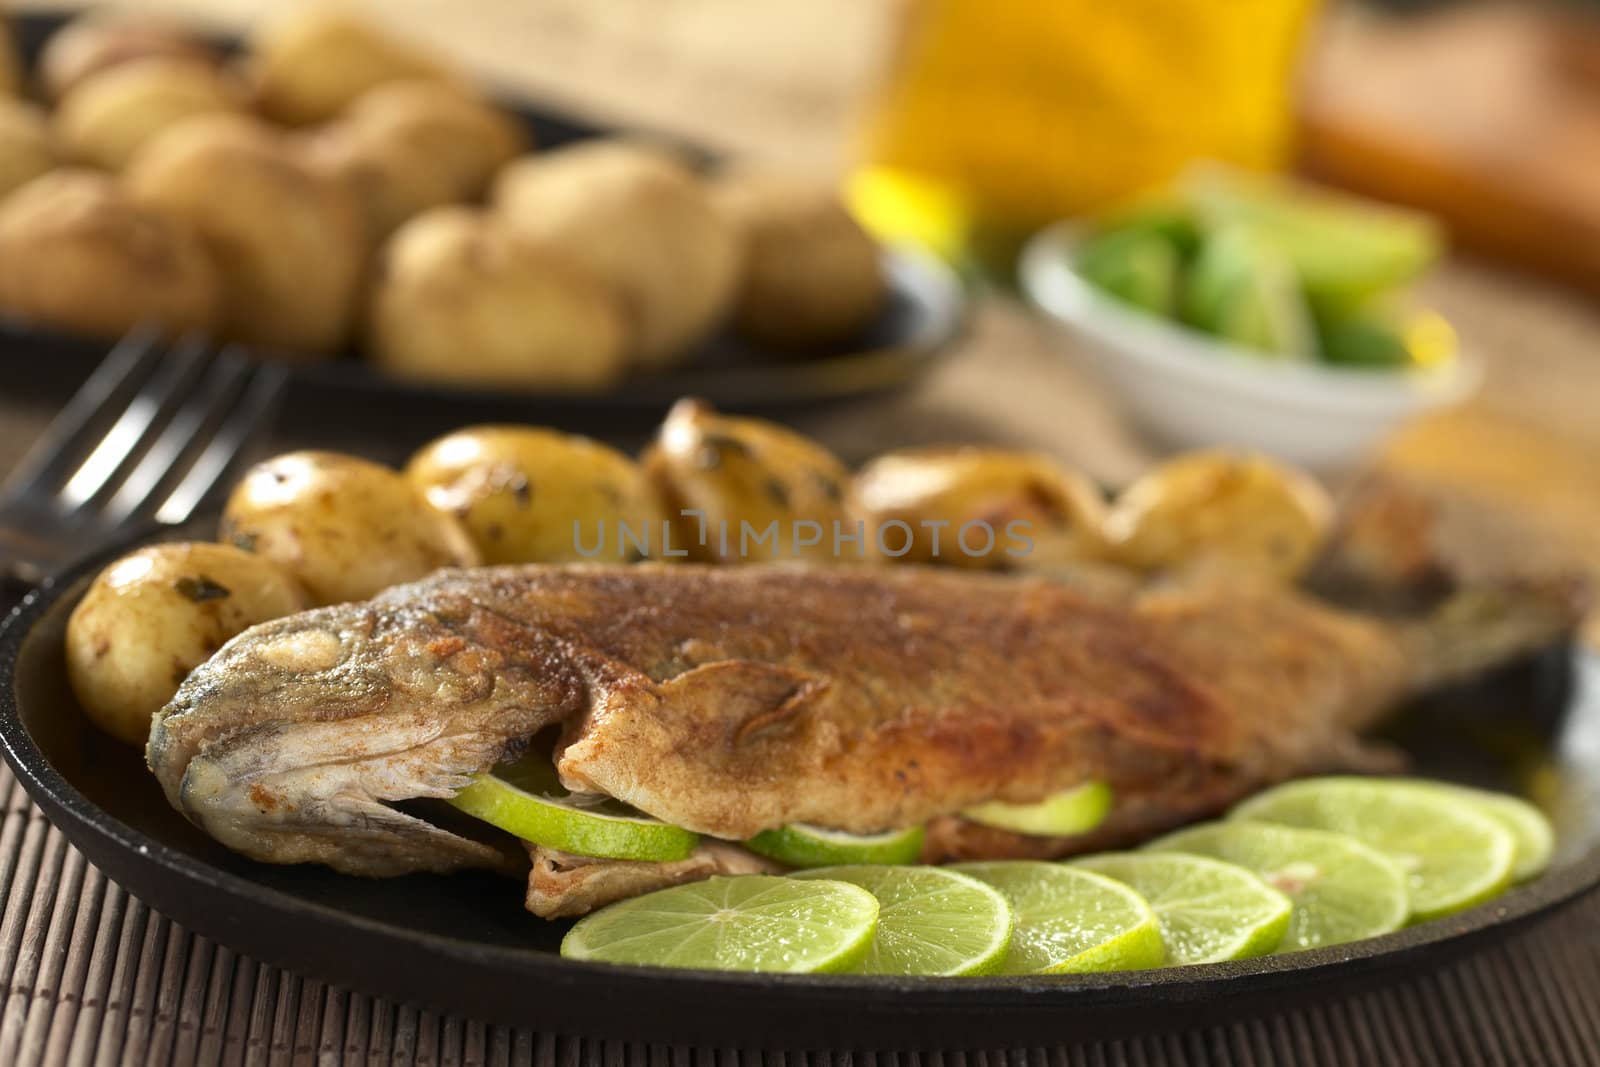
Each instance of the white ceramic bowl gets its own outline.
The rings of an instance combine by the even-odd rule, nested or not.
[[[1080,233],[1072,224],[1058,224],[1036,235],[1025,248],[1020,265],[1021,286],[1032,304],[1073,333],[1095,370],[1147,430],[1173,446],[1190,447],[1229,445],[1257,449],[1304,466],[1333,471],[1354,464],[1403,421],[1420,414],[1461,402],[1476,390],[1482,379],[1482,362],[1466,351],[1440,367],[1413,371],[1366,371],[1315,364],[1277,362],[1129,306],[1103,293],[1078,275],[1070,263]]]

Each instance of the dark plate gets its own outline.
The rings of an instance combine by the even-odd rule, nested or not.
[[[615,419],[631,424],[655,422],[675,399],[691,393],[729,410],[766,411],[812,406],[877,395],[909,384],[932,366],[960,332],[966,311],[960,282],[942,263],[911,250],[891,249],[884,253],[891,294],[880,317],[857,336],[827,348],[787,354],[763,350],[726,331],[715,336],[672,372],[631,377],[610,392],[589,394],[495,391],[410,382],[381,375],[353,354],[330,362],[293,367],[289,410],[317,421],[326,413],[402,418],[443,416],[452,426],[468,420],[519,419],[588,431]],[[107,345],[0,321],[0,381],[19,376],[81,379],[103,356]],[[500,94],[500,104],[522,120],[540,149],[626,132],[570,114]],[[46,38],[67,20],[60,13],[30,13],[11,17],[23,57],[31,68]],[[709,152],[671,137],[657,138],[681,146],[689,157],[708,167],[715,162]],[[238,42],[218,37],[219,48],[233,49]]]
[[[1561,849],[1551,873],[1488,904],[1454,917],[1365,942],[1255,961],[1100,976],[943,980],[739,975],[613,967],[561,961],[555,950],[567,924],[541,922],[520,909],[521,886],[481,873],[365,881],[310,867],[273,867],[237,857],[201,834],[169,808],[135,752],[90,729],[66,685],[61,647],[66,619],[90,577],[126,545],[76,566],[18,607],[0,633],[0,744],[26,789],[75,845],[114,879],[174,920],[261,960],[341,984],[444,1011],[569,1034],[748,1046],[825,1047],[1041,1046],[1071,1040],[1125,1036],[1201,1022],[1212,1024],[1438,965],[1448,955],[1503,935],[1600,883],[1600,658],[1559,648],[1417,705],[1395,720],[1392,737],[1411,751],[1420,771],[1534,795],[1556,823]]]

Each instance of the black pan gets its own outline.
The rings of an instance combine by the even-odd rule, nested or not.
[[[472,421],[518,420],[595,433],[615,423],[653,425],[677,397],[696,394],[727,410],[772,411],[821,406],[880,394],[909,385],[933,366],[959,334],[967,311],[960,281],[938,261],[910,249],[889,249],[883,254],[890,293],[882,314],[858,335],[826,348],[796,353],[769,352],[726,331],[709,339],[677,370],[628,378],[614,389],[597,393],[546,393],[459,387],[411,382],[382,375],[353,354],[329,362],[293,366],[286,414],[316,425],[330,415],[343,419],[423,420],[441,427]],[[102,359],[107,345],[0,320],[0,384],[20,388],[40,384],[38,378],[80,380]],[[613,129],[557,109],[500,94],[500,104],[524,123],[534,144],[543,150],[591,138],[646,131]],[[47,37],[68,20],[61,13],[22,13],[10,18],[24,60],[31,70]],[[716,162],[709,152],[671,137],[656,138],[680,146],[689,158],[708,168]],[[235,39],[215,38],[224,51],[238,47]]]
[[[62,643],[66,619],[93,573],[139,538],[70,569],[18,607],[0,632],[0,744],[25,788],[72,842],[113,878],[170,918],[253,957],[318,978],[443,1011],[533,1027],[543,1032],[735,1046],[887,1048],[1037,1046],[1222,1022],[1439,965],[1443,960],[1540,918],[1600,883],[1600,658],[1558,647],[1413,707],[1395,720],[1391,738],[1410,751],[1420,772],[1531,795],[1554,819],[1561,847],[1550,873],[1464,914],[1356,944],[1253,961],[1108,975],[941,980],[759,976],[614,967],[562,961],[555,950],[567,924],[541,921],[521,910],[519,885],[490,875],[418,876],[379,881],[344,877],[319,868],[265,866],[226,851],[171,811],[136,753],[90,728],[65,682]]]

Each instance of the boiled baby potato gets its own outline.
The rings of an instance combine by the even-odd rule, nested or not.
[[[456,80],[454,75],[433,57],[352,13],[303,5],[263,24],[251,38],[248,65],[255,85],[258,107],[270,118],[289,125],[307,125],[332,119],[369,90],[387,82],[405,79]]]
[[[862,559],[866,550],[861,542],[843,540],[856,534],[855,524],[847,521],[844,498],[849,472],[825,447],[799,434],[766,420],[721,415],[703,402],[685,399],[673,406],[642,462],[660,497],[673,530],[673,549],[688,551],[689,558],[712,562],[782,559]]]
[[[317,605],[364,600],[393,585],[417,580],[443,567],[476,565],[480,558],[457,518],[431,507],[417,489],[391,468],[354,457],[330,452],[304,451],[281,455],[252,468],[233,491],[224,509],[219,538],[273,561],[297,578]]]
[[[300,359],[329,355],[338,350],[347,339],[367,255],[359,207],[345,186],[317,172],[298,157],[284,137],[260,122],[240,116],[210,115],[189,118],[162,133],[137,154],[123,176],[134,199],[194,227],[215,258],[223,286],[223,333],[231,339],[257,344]]]
[[[118,11],[91,12],[76,18],[49,38],[40,54],[39,77],[44,96],[51,101],[60,100],[81,82],[93,75],[125,63],[152,58],[167,58],[219,66],[222,60],[213,47],[187,31],[161,21]]]
[[[248,627],[300,611],[309,606],[303,592],[288,574],[271,561],[227,544],[171,543],[146,547],[112,564],[97,577],[68,620],[65,646],[69,683],[91,721],[124,742],[144,746],[153,714],[168,702],[189,672]]]
[[[358,128],[367,141],[405,144],[421,152],[447,175],[454,200],[469,200],[481,197],[495,171],[528,148],[527,134],[519,121],[459,87],[435,81],[409,80],[385,84],[367,92],[350,107],[342,120]]]
[[[510,225],[528,240],[574,261],[624,297],[636,327],[631,359],[638,367],[662,368],[680,361],[693,344],[705,338],[729,311],[737,283],[741,249],[737,231],[715,208],[701,180],[662,150],[621,142],[607,142],[567,148],[521,159],[508,165],[495,180],[494,201]]]
[[[172,334],[213,329],[219,317],[221,292],[216,269],[198,235],[183,222],[158,213],[128,197],[113,179],[99,172],[63,167],[28,182],[0,203],[0,309],[21,320],[72,333],[116,339],[141,323],[159,324]]]
[[[486,563],[560,562],[590,558],[614,561],[653,550],[661,534],[661,515],[641,469],[627,456],[589,438],[542,429],[510,426],[484,426],[460,430],[428,444],[409,461],[404,473],[434,507],[460,517]]]
[[[1103,527],[1105,507],[1098,489],[1087,479],[1043,454],[991,447],[965,446],[906,449],[880,455],[860,470],[851,484],[851,513],[866,522],[869,546],[879,557],[914,563],[937,563],[969,568],[1002,569],[1049,566],[1103,559],[1105,552]]]
[[[35,106],[17,99],[0,96],[0,198],[55,166],[56,156],[47,119]]]
[[[114,171],[122,170],[140,148],[165,129],[194,115],[243,110],[244,100],[241,87],[216,66],[188,59],[152,58],[118,65],[83,79],[63,98],[55,115],[55,127],[62,151],[75,161]]]
[[[1294,579],[1306,570],[1327,537],[1333,508],[1325,490],[1307,474],[1262,456],[1206,450],[1178,457],[1147,472],[1119,495],[1105,523],[1113,559],[1144,571],[1217,566],[1240,569],[1280,579]]]
[[[616,298],[571,262],[525,245],[477,212],[463,207],[437,208],[408,222],[385,244],[368,310],[367,345],[370,358],[386,370],[401,377],[462,384],[579,390],[604,388],[623,372],[628,337],[626,313]]]
[[[300,141],[304,159],[317,171],[347,186],[362,210],[368,242],[379,244],[403,223],[429,209],[458,200],[457,184],[449,167],[417,145],[404,139],[373,136],[366,128],[344,121],[337,121],[317,128]]]
[[[719,178],[714,187],[716,203],[742,233],[746,247],[743,275],[734,309],[734,323],[739,332],[759,343],[787,349],[823,345],[857,336],[878,317],[888,293],[878,247],[847,210],[836,193],[826,185],[767,174],[735,173]]]

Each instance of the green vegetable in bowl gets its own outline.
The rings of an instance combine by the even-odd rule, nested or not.
[[[1180,256],[1176,245],[1157,231],[1137,229],[1117,229],[1105,232],[1087,241],[1079,251],[1076,263],[1077,270],[1099,289],[1133,306],[1164,316],[1175,312],[1180,271]]]
[[[1183,287],[1180,301],[1183,321],[1233,343],[1279,358],[1293,360],[1312,360],[1318,357],[1317,335],[1311,313],[1292,262],[1261,232],[1245,226],[1226,226],[1206,235]]]

